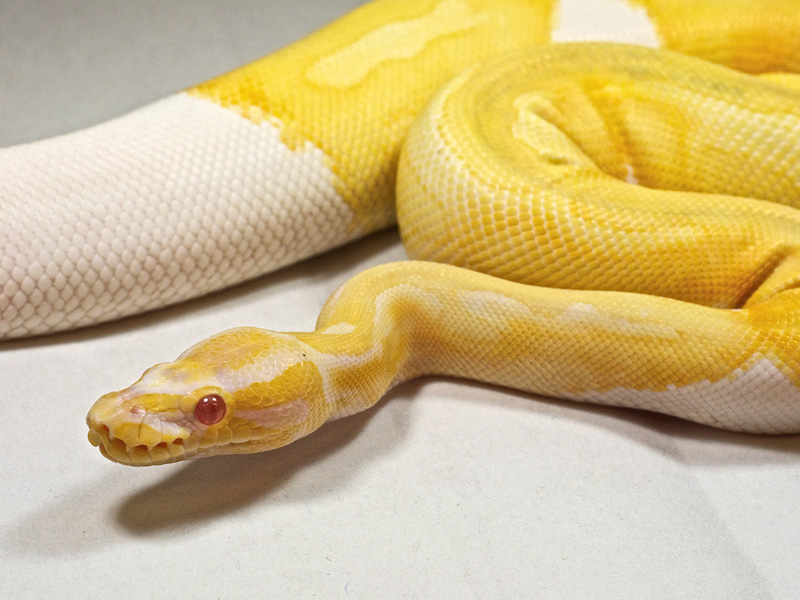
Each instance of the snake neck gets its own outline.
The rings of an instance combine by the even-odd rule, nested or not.
[[[481,305],[481,293],[493,294],[478,284],[469,286],[473,279],[494,284],[500,280],[437,263],[407,261],[378,266],[361,273],[347,282],[330,297],[320,314],[315,332],[294,334],[302,342],[315,350],[315,361],[326,383],[326,402],[332,408],[331,419],[347,416],[371,408],[394,385],[423,375],[441,375],[464,377],[513,386],[516,382],[500,369],[496,378],[485,364],[485,348],[476,345],[474,336],[498,328],[491,326],[492,314],[480,315],[485,306],[470,306],[470,300],[460,301],[475,291],[475,301]]]
[[[392,386],[420,376],[441,375],[472,379],[524,389],[556,393],[558,388],[537,382],[532,385],[518,377],[519,359],[509,360],[515,354],[523,360],[532,358],[527,339],[517,334],[513,325],[518,311],[528,309],[501,290],[506,281],[438,263],[407,261],[379,266],[360,273],[337,290],[328,300],[320,315],[315,332],[294,334],[301,342],[314,349],[315,361],[326,383],[326,402],[332,409],[330,419],[347,416],[371,408]]]
[[[319,318],[314,332],[295,334],[299,340],[318,351],[316,362],[324,378],[328,405],[333,407],[330,418],[335,419],[351,415],[369,408],[379,401],[390,388],[417,375],[416,362],[419,337],[414,316],[424,313],[425,296],[413,282],[404,282],[394,265],[386,265],[360,274],[337,290],[327,302]]]

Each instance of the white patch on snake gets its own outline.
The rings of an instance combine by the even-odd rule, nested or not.
[[[625,181],[630,184],[637,185],[639,184],[638,178],[635,175],[634,169],[632,165],[628,164],[622,164],[626,172]]]
[[[655,27],[648,17],[644,8],[632,6],[627,0],[593,0],[589,2],[585,0],[561,0],[558,6],[557,22],[552,33],[552,40],[557,42],[578,41],[611,41],[633,43],[657,48],[660,44]]]
[[[443,308],[441,301],[432,293],[412,284],[405,283],[390,287],[380,292],[374,299],[375,312],[373,320],[373,337],[371,345],[362,354],[348,354],[326,355],[326,361],[332,365],[337,370],[345,371],[359,367],[379,357],[383,350],[385,338],[392,333],[392,329],[396,320],[392,312],[396,310],[396,303],[410,301],[418,305],[424,305],[427,313],[431,315],[437,315]]]
[[[266,358],[258,363],[260,370],[254,373],[254,365],[246,368],[246,372],[241,375],[238,380],[230,383],[230,388],[233,388],[232,393],[250,385],[251,381],[270,381],[281,375],[291,366],[308,360],[317,367],[322,379],[323,394],[327,402],[333,402],[334,395],[332,389],[330,372],[326,366],[330,360],[330,356],[299,340],[293,335],[276,332],[270,332],[274,338],[283,338],[289,343],[285,346],[278,346],[275,350],[275,355],[272,360]],[[236,372],[231,375],[236,376]]]
[[[592,391],[566,396],[578,400],[610,405],[616,405],[673,414],[692,420],[728,429],[775,434],[796,432],[800,427],[800,412],[789,409],[800,401],[800,391],[769,359],[761,358],[748,367],[735,369],[727,378],[713,382],[706,380],[680,387],[672,385],[661,391],[615,388],[602,392]]]
[[[182,396],[205,387],[220,387],[233,394],[251,385],[253,381],[270,381],[280,376],[292,365],[308,360],[319,366],[323,364],[323,353],[288,334],[276,332],[270,332],[275,339],[285,339],[288,343],[284,345],[276,345],[273,354],[264,354],[259,361],[247,364],[239,369],[219,368],[201,377],[197,371],[186,371],[186,378],[181,378],[169,362],[154,366],[144,374],[140,381],[134,384],[122,392],[120,397],[123,401],[147,394],[177,395]],[[209,340],[204,340],[186,350],[178,360],[202,347]],[[324,371],[320,368],[323,379],[323,386],[326,390],[330,383]]]
[[[183,396],[196,389],[212,386],[219,386],[219,380],[215,377],[200,378],[193,374],[188,374],[187,381],[172,375],[168,377],[162,374],[161,365],[156,365],[143,375],[140,380],[120,393],[120,400],[124,402],[145,395],[152,394],[178,396]]]
[[[336,335],[347,334],[351,333],[356,330],[356,325],[346,322],[341,322],[330,326],[318,332],[318,333],[323,334],[331,334]]]
[[[413,58],[430,42],[436,38],[466,30],[473,27],[487,17],[476,13],[465,3],[458,0],[442,0],[429,15],[419,18],[387,24],[369,32],[353,43],[319,60],[306,71],[306,75],[311,82],[318,85],[346,88],[356,85],[369,73],[388,60]]]
[[[573,165],[589,168],[595,168],[593,162],[568,135],[552,122],[559,118],[559,110],[549,98],[539,92],[530,92],[519,95],[512,104],[517,112],[516,118],[512,126],[512,133],[515,138],[527,146],[545,162],[557,166]]]
[[[398,300],[411,302],[415,305],[424,307],[426,314],[436,316],[443,310],[443,304],[436,294],[416,285],[409,283],[403,283],[388,288],[379,293],[375,300],[375,316],[374,320],[376,333],[383,329],[379,326],[383,323],[390,323],[393,319],[387,315]]]
[[[638,319],[633,315],[622,315],[600,310],[592,304],[580,302],[573,302],[557,316],[566,325],[597,328],[605,332],[630,336],[652,336],[660,338],[673,339],[678,337],[678,331],[670,325],[643,318],[641,312]]]
[[[420,310],[430,317],[437,318],[445,308],[440,299],[434,293],[414,284],[404,283],[383,289],[374,299],[375,313],[373,318],[372,337],[369,347],[359,354],[347,354],[327,355],[326,358],[335,370],[343,372],[355,369],[380,358],[386,347],[386,338],[392,335],[399,315],[398,303],[405,304],[407,310]],[[357,402],[340,401],[349,398],[356,398],[362,393],[358,387],[345,388],[339,387],[335,399],[341,407],[329,417],[332,420],[351,415],[362,410]],[[414,309],[409,309],[409,305],[413,305]]]
[[[531,317],[532,313],[529,307],[515,298],[487,290],[466,290],[459,293],[459,297],[464,306],[472,315],[482,318],[494,318],[498,316],[505,318],[525,319]]]
[[[142,421],[142,425],[150,427],[160,432],[161,437],[160,441],[171,442],[179,438],[184,439],[190,435],[190,429],[178,423],[169,421],[161,415],[148,413]],[[196,429],[196,427],[192,427],[191,429]]]
[[[0,191],[4,214],[25,218],[18,223],[0,219],[0,229],[8,226],[13,233],[4,251],[12,259],[0,264],[0,336],[42,331],[57,325],[71,327],[139,312],[220,289],[307,257],[353,238],[353,213],[335,189],[336,178],[323,151],[309,142],[296,151],[283,144],[279,122],[264,121],[257,124],[210,101],[181,92],[113,121],[62,137],[0,150]],[[42,294],[25,294],[30,285]],[[37,275],[29,283],[25,274]],[[103,301],[88,301],[99,295]]]
[[[537,318],[528,306],[518,300],[508,296],[487,290],[466,290],[459,292],[458,298],[465,309],[474,319],[480,320],[479,326],[474,327],[472,331],[477,341],[486,341],[505,337],[514,329],[511,321],[529,321]]]
[[[306,401],[301,399],[297,399],[290,402],[275,405],[260,409],[246,410],[236,410],[236,417],[244,418],[262,427],[270,428],[288,425],[296,426],[303,422],[310,411],[310,407]]]

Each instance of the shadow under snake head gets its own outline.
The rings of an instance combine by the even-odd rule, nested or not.
[[[294,336],[255,328],[238,328],[223,332],[193,346],[173,362],[158,364],[147,370],[135,384],[123,390],[106,394],[95,403],[88,414],[89,440],[108,458],[117,462],[136,466],[168,463],[197,456],[232,453],[247,453],[280,447],[313,431],[328,419],[333,409],[329,402],[322,354]]]

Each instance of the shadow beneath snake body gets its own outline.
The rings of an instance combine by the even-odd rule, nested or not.
[[[402,446],[402,440],[413,425],[413,402],[427,386],[450,385],[465,386],[459,393],[459,402],[477,402],[522,413],[533,412],[540,417],[570,421],[576,427],[601,428],[614,436],[645,446],[682,464],[724,467],[746,464],[774,464],[800,457],[800,436],[763,436],[730,432],[651,412],[586,404],[541,397],[508,389],[444,378],[422,378],[396,388],[372,409],[324,426],[318,431],[281,449],[256,454],[213,457],[190,462],[173,476],[126,499],[116,513],[117,523],[131,534],[145,536],[196,525],[246,508],[266,498],[272,503],[297,503],[336,492],[362,470],[378,463],[380,455]],[[379,432],[368,435],[364,432],[371,419],[386,409],[390,413],[381,419]]]
[[[116,513],[117,523],[131,534],[145,536],[167,530],[195,526],[207,520],[217,519],[223,515],[244,510],[250,505],[269,497],[271,503],[297,503],[336,492],[363,467],[369,465],[358,457],[375,457],[394,447],[398,447],[407,427],[408,410],[394,411],[399,418],[386,419],[382,426],[380,446],[360,444],[356,452],[355,441],[367,424],[389,402],[382,402],[370,410],[325,425],[317,431],[282,448],[254,454],[218,456],[191,461],[177,473],[149,488],[143,489],[123,501]],[[291,491],[282,492],[291,482]],[[318,466],[324,462],[324,469]]]
[[[544,418],[567,420],[575,425],[584,426],[592,430],[600,428],[620,439],[646,447],[688,466],[725,467],[747,465],[773,464],[800,459],[800,434],[774,435],[743,433],[721,429],[665,414],[638,409],[588,403],[542,396],[502,387],[470,381],[465,396],[474,397],[475,401],[499,407],[508,404],[521,413],[533,412]],[[464,380],[451,380],[465,385]]]
[[[314,500],[343,494],[360,478],[384,467],[390,455],[404,452],[407,439],[419,433],[421,399],[439,404],[455,397],[455,402],[444,410],[477,405],[515,420],[532,433],[545,430],[551,420],[559,434],[585,436],[587,444],[601,436],[610,436],[612,444],[621,443],[620,450],[644,447],[687,468],[689,477],[694,466],[721,471],[744,466],[769,468],[777,464],[794,464],[800,456],[800,436],[759,436],[722,431],[654,413],[556,400],[492,386],[440,378],[423,378],[397,387],[372,409],[326,425],[309,436],[280,449],[262,453],[208,458],[153,470],[139,470],[107,464],[101,478],[88,481],[34,508],[17,523],[9,523],[0,543],[23,555],[48,556],[94,552],[130,536],[158,539],[163,536],[190,535],[199,528],[230,515],[255,510],[262,518],[271,519],[272,507],[314,504]],[[465,431],[448,440],[450,453],[458,453],[464,444],[476,444],[481,451],[481,443]],[[547,449],[535,460],[547,463]],[[555,445],[552,455],[563,451]],[[450,421],[446,427],[459,427]]]

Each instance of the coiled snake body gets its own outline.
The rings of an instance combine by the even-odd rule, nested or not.
[[[333,419],[371,407],[394,384],[426,373],[454,375],[564,398],[649,409],[740,432],[800,432],[800,212],[800,83],[791,73],[800,67],[800,2],[704,2],[641,0],[662,44],[682,53],[616,44],[548,44],[555,0],[375,0],[318,33],[262,60],[98,128],[0,153],[0,192],[7,210],[0,228],[5,251],[0,272],[2,334],[8,337],[37,334],[112,319],[219,289],[389,225],[396,213],[411,261],[375,267],[350,280],[328,300],[314,333],[283,334],[247,327],[221,333],[192,347],[175,361],[150,368],[133,386],[100,398],[89,413],[90,440],[109,458],[127,464],[156,464],[212,454],[253,452],[283,446]],[[771,74],[758,78],[729,68]]]

